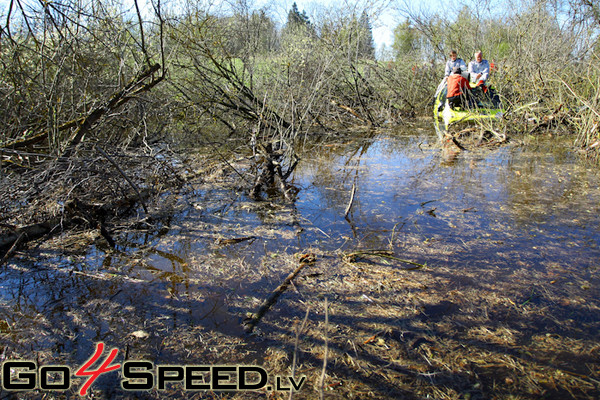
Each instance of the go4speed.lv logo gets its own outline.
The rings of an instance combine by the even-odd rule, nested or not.
[[[80,367],[75,372],[73,376],[86,379],[77,392],[81,396],[86,396],[94,382],[103,374],[121,370],[121,386],[124,390],[135,391],[156,389],[164,391],[169,383],[183,384],[186,390],[243,391],[265,389],[269,391],[300,391],[306,380],[305,375],[299,378],[275,376],[274,385],[270,385],[267,371],[263,367],[252,365],[155,365],[148,361],[125,361],[121,364],[112,364],[118,353],[118,349],[114,348],[110,350],[108,355],[95,370],[91,368],[100,360],[104,352],[104,343],[99,342],[93,355]],[[29,391],[34,390],[63,391],[71,389],[71,367],[63,365],[38,366],[34,361],[10,360],[3,363],[1,373],[2,387],[8,391]]]

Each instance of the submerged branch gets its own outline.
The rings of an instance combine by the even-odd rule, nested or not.
[[[394,256],[392,251],[386,250],[361,250],[353,252],[344,254],[342,255],[343,260],[350,263],[357,262],[357,259],[364,256],[373,256],[390,259],[404,263],[410,264],[416,266],[407,268],[406,270],[411,270],[418,269],[426,267],[426,264],[422,264],[408,260],[402,259]]]
[[[292,281],[301,272],[303,268],[314,263],[315,261],[315,255],[309,254],[304,256],[300,259],[300,263],[296,269],[286,277],[284,281],[272,292],[255,314],[244,323],[246,332],[251,333],[255,327],[263,317],[277,301],[280,296],[287,290],[287,288]]]

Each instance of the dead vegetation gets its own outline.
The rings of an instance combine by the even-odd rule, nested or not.
[[[115,342],[130,359],[148,359],[157,363],[246,364],[262,365],[271,375],[307,377],[306,384],[293,398],[374,399],[406,398],[471,399],[506,398],[532,399],[597,398],[598,392],[600,346],[593,332],[599,310],[590,288],[568,284],[581,278],[571,276],[557,279],[557,272],[564,276],[564,268],[550,265],[538,269],[525,265],[460,264],[440,261],[453,258],[456,252],[422,245],[417,237],[404,239],[403,257],[427,258],[428,266],[416,270],[396,261],[356,259],[348,254],[323,253],[315,249],[307,249],[316,259],[289,282],[290,287],[264,316],[252,336],[242,332],[240,312],[258,310],[268,291],[259,290],[252,296],[229,293],[197,277],[203,267],[219,268],[218,260],[198,259],[188,261],[191,272],[181,281],[158,285],[146,280],[132,280],[113,275],[110,279],[122,287],[108,298],[88,298],[84,305],[71,308],[69,302],[62,302],[68,311],[58,320],[40,316],[31,322],[21,311],[4,320],[3,334],[15,337],[33,334],[27,344],[4,349],[8,357],[31,357],[28,347],[39,341],[54,343],[74,340],[77,330],[107,322],[113,328],[103,334],[103,340]],[[165,392],[153,391],[129,396],[149,398],[169,397],[251,399],[255,398],[288,399],[289,392],[208,393],[191,394],[175,383]],[[298,265],[299,256],[267,255],[262,264],[270,264],[272,286],[278,284],[275,278]],[[242,273],[248,286],[265,278],[243,259],[229,259],[225,280]],[[76,363],[81,356],[73,350],[37,352],[40,363]],[[96,396],[105,398],[119,395],[117,377],[96,386]],[[102,275],[75,275],[73,280],[92,288],[103,285]],[[211,287],[213,292],[186,292],[183,287],[198,284]],[[141,294],[153,295],[151,304],[133,298]],[[45,326],[46,338],[32,333]],[[486,247],[484,243],[470,243],[466,246]]]
[[[144,151],[105,151],[95,142],[82,147],[77,157],[52,159],[37,163],[35,154],[20,157],[25,164],[16,171],[6,174],[0,190],[0,195],[3,199],[0,235],[0,249],[5,258],[29,241],[53,236],[74,228],[97,229],[113,248],[114,243],[109,232],[113,226],[132,216],[136,216],[140,219],[149,218],[146,204],[163,191],[183,186],[190,173],[182,163],[180,158],[167,148]]]
[[[394,398],[479,399],[502,398],[531,399],[597,398],[600,390],[600,345],[595,335],[600,307],[598,303],[598,268],[576,252],[569,253],[570,241],[562,247],[550,241],[541,248],[510,247],[521,239],[511,236],[508,226],[498,225],[508,246],[485,230],[478,235],[456,234],[456,242],[440,234],[432,237],[400,227],[384,234],[386,246],[372,248],[361,243],[336,251],[314,246],[300,247],[299,251],[278,248],[277,243],[292,243],[299,232],[316,228],[298,215],[293,204],[277,196],[258,201],[243,200],[252,186],[240,187],[239,175],[252,165],[247,157],[239,157],[239,162],[207,170],[202,179],[191,179],[187,189],[148,203],[149,215],[165,217],[152,221],[135,219],[111,226],[118,246],[108,248],[98,230],[86,228],[77,235],[62,235],[30,244],[30,251],[18,251],[7,263],[2,275],[8,291],[23,304],[19,309],[1,308],[0,337],[5,359],[34,358],[44,364],[80,365],[89,355],[98,339],[119,348],[119,359],[149,360],[158,364],[250,364],[263,366],[271,376],[307,376],[305,387],[294,394],[261,390],[243,393],[186,392],[180,384],[171,384],[166,391],[122,393],[116,373],[94,385],[95,397],[165,398],[294,399],[387,399]],[[427,202],[421,204],[422,218],[455,220],[477,214],[476,209],[442,210]],[[260,216],[259,224],[240,224],[233,216],[240,211]],[[543,252],[569,256],[569,263],[538,257]],[[243,321],[251,321],[253,334],[245,333]],[[103,251],[86,253],[90,242]],[[130,190],[129,183],[117,178],[124,190]],[[20,397],[33,398],[39,395],[31,392]]]

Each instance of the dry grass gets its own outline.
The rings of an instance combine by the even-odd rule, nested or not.
[[[20,306],[5,304],[0,311],[0,341],[6,359],[35,358],[42,364],[68,364],[76,367],[90,355],[94,342],[102,340],[133,360],[144,359],[160,364],[253,364],[263,366],[271,375],[307,377],[306,384],[293,399],[418,399],[425,398],[448,399],[591,399],[600,396],[600,342],[597,336],[600,313],[598,268],[583,268],[579,255],[572,253],[572,264],[544,260],[537,266],[533,261],[540,252],[561,251],[554,242],[538,248],[512,250],[487,232],[462,237],[459,246],[440,237],[402,231],[389,232],[385,252],[374,254],[360,247],[342,252],[308,247],[298,253],[273,246],[282,235],[291,241],[297,221],[293,207],[275,203],[237,203],[240,210],[252,209],[263,218],[254,225],[238,225],[226,211],[239,196],[236,180],[227,180],[228,173],[215,169],[215,186],[207,179],[194,183],[191,196],[176,194],[161,200],[150,212],[159,215],[164,208],[186,212],[182,218],[155,219],[157,226],[149,227],[145,237],[126,223],[119,232],[121,247],[99,255],[102,268],[93,267],[94,256],[80,252],[93,240],[101,248],[97,234],[59,236],[11,259],[2,275],[6,290]],[[241,393],[185,392],[179,384],[164,392],[122,393],[116,374],[95,385],[96,398],[289,399],[289,393],[260,391]],[[317,261],[306,267],[258,324],[252,336],[244,332],[242,322],[259,307],[288,274],[296,268],[303,253],[314,255]],[[466,216],[466,210],[439,211],[441,219],[453,212]],[[507,228],[503,238],[510,241],[510,230],[499,222],[497,229]],[[221,239],[256,237],[252,240],[226,242]],[[39,398],[39,394],[20,394],[23,398]]]

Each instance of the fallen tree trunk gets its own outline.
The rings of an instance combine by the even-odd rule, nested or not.
[[[66,148],[64,156],[69,156],[71,148],[77,145],[96,122],[103,116],[119,107],[137,95],[149,90],[163,79],[163,75],[157,78],[153,78],[150,82],[144,84],[145,81],[160,69],[160,65],[156,64],[141,72],[135,77],[122,89],[112,95],[110,99],[100,106],[93,109],[87,116],[72,120],[63,124],[58,127],[58,131],[63,131],[77,127],[77,129]],[[48,131],[44,131],[27,137],[0,144],[0,147],[8,149],[16,149],[29,147],[35,144],[42,142],[48,138]]]
[[[56,217],[44,222],[18,228],[13,231],[15,232],[0,237],[0,250],[4,250],[6,248],[11,247],[18,241],[23,244],[42,237],[55,231],[62,230],[71,226],[71,224],[64,222],[62,217]]]
[[[0,146],[7,149],[16,149],[28,147],[41,142],[48,138],[48,132],[44,131],[24,138],[15,140],[1,145]],[[58,127],[58,131],[63,131],[75,127],[83,122],[84,118],[74,120],[70,121]]]

